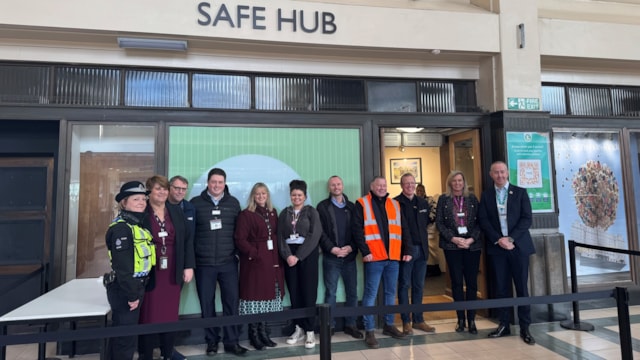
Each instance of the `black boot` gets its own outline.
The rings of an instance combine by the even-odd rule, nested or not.
[[[270,339],[269,334],[269,330],[268,330],[265,322],[261,322],[257,324],[258,326],[258,334],[260,339],[263,344],[269,347],[276,347],[278,343],[276,343]]]
[[[262,342],[258,333],[258,325],[256,324],[249,324],[249,326],[248,333],[251,346],[252,346],[257,350],[264,350],[265,346],[266,345]]]

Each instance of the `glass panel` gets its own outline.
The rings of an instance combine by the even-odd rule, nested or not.
[[[72,132],[69,201],[67,272],[67,278],[77,278],[97,277],[109,270],[109,261],[104,242],[104,235],[108,226],[117,213],[117,205],[114,198],[123,183],[134,180],[144,181],[155,172],[155,126],[99,125],[73,125]]]
[[[314,95],[314,110],[319,111],[366,111],[365,93],[364,80],[332,79],[313,79]]]
[[[640,88],[615,88],[611,90],[613,109],[614,115],[629,116],[633,116],[637,117],[640,116]]]
[[[56,69],[55,88],[55,94],[54,101],[56,104],[79,105],[118,106],[120,97],[120,75],[121,71],[116,69],[100,68],[61,67]]]
[[[50,68],[42,66],[22,66],[0,65],[0,103],[18,103],[41,104],[48,104],[49,100]]]
[[[286,78],[264,77],[255,77],[255,93],[256,109],[261,110],[300,111],[310,111],[310,94],[309,79],[303,78]]]
[[[541,89],[542,97],[542,111],[549,111],[551,115],[566,115],[566,105],[565,90],[564,86],[553,86],[543,85]]]
[[[457,81],[453,83],[454,90],[455,112],[482,112],[482,109],[479,109],[477,105],[476,94],[476,87],[474,81]]]
[[[194,74],[192,81],[192,103],[195,108],[241,109],[250,109],[251,105],[251,79],[247,76],[224,75],[204,74]]]
[[[453,83],[419,81],[418,84],[418,89],[420,101],[420,112],[451,113],[455,113],[456,109],[455,104],[455,91],[454,93]]]
[[[187,73],[165,72],[138,71],[132,70],[126,72],[125,83],[125,106],[179,107],[188,107],[188,77]]]
[[[556,131],[553,138],[556,169],[556,182],[558,190],[559,228],[567,240],[573,240],[579,243],[619,249],[629,249],[626,214],[624,200],[625,196],[622,178],[622,164],[620,156],[619,133],[598,131],[599,132]],[[596,284],[611,283],[630,280],[630,267],[628,255],[579,247],[576,250],[576,264],[579,284]],[[567,250],[567,273],[570,274],[569,252]],[[638,152],[636,148],[636,162]]]
[[[635,200],[632,205],[635,207],[636,215],[635,223],[636,229],[640,229],[640,207],[639,209],[640,201],[640,132],[632,132],[630,135],[630,151],[631,169],[633,181]]]
[[[359,129],[253,127],[171,126],[169,130],[169,151],[168,174],[173,175],[180,174],[189,180],[188,200],[199,195],[206,187],[207,172],[215,166],[225,170],[230,194],[236,197],[245,208],[252,186],[259,180],[269,187],[273,204],[280,211],[290,204],[288,181],[295,179],[304,179],[309,186],[306,202],[314,206],[328,195],[326,185],[329,175],[337,174],[343,178],[345,194],[354,201],[359,197],[362,180],[361,161],[361,134]],[[200,314],[195,286],[192,282],[185,285],[181,307],[181,313]],[[319,283],[318,298],[324,299],[324,286]],[[338,301],[343,301],[344,291],[338,291]],[[358,281],[361,292],[363,282]]]
[[[609,89],[601,88],[581,87],[583,88],[573,87],[569,87],[568,90],[569,95],[570,113],[572,115],[595,116],[608,116],[612,115],[612,111],[611,100],[609,94]]]
[[[368,109],[372,112],[416,112],[416,84],[412,82],[389,82],[367,81]]]

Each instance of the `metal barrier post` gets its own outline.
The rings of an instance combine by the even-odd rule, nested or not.
[[[579,305],[577,301],[573,301],[573,321],[569,320],[564,321],[559,324],[564,328],[574,330],[589,331],[593,331],[595,327],[591,324],[587,323],[581,323],[579,313]],[[575,250],[576,244],[574,240],[569,240],[569,253],[570,261],[571,283],[571,287],[572,293],[577,293],[578,291],[577,271],[576,264]]]
[[[616,287],[615,290],[614,295],[617,305],[620,342],[622,360],[629,360],[633,359],[632,337],[631,334],[629,312],[629,294],[627,288]]]
[[[319,304],[318,306],[320,327],[319,329],[320,345],[320,360],[331,360],[331,306],[328,304]]]

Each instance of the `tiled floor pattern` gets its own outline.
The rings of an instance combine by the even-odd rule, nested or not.
[[[380,344],[380,349],[368,349],[362,340],[355,340],[342,333],[336,333],[332,339],[332,360],[427,360],[472,359],[476,360],[491,359],[529,360],[566,359],[606,360],[621,359],[618,330],[617,313],[615,308],[584,310],[580,312],[580,320],[596,326],[593,332],[576,331],[563,329],[558,322],[533,324],[530,329],[537,342],[535,346],[525,345],[517,334],[517,327],[512,327],[512,336],[496,339],[488,339],[487,335],[496,325],[489,320],[479,319],[477,323],[479,334],[475,335],[454,332],[455,321],[450,319],[431,322],[438,329],[436,334],[422,334],[418,331],[406,340],[398,340],[384,336],[379,329],[376,334]],[[311,350],[304,349],[302,343],[292,346],[285,343],[283,338],[277,338],[278,347],[264,351],[250,351],[243,358],[220,353],[214,357],[209,357],[204,354],[204,345],[183,346],[177,347],[189,360],[262,359],[296,360],[319,359],[319,346]],[[7,352],[7,360],[32,360],[37,358],[37,345],[25,345],[8,347]],[[640,359],[640,306],[631,306],[630,310],[634,353],[634,358]],[[77,355],[74,359],[85,360],[98,360],[96,353],[88,355]],[[55,345],[51,343],[47,348],[49,357],[54,357]],[[67,360],[67,356],[56,356],[60,359]]]

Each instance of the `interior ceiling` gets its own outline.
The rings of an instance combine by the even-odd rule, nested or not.
[[[428,128],[426,127],[421,130],[414,133],[437,133],[446,136],[448,136],[467,131],[470,129],[462,128]],[[408,133],[402,131],[395,128],[383,128],[384,133]]]

